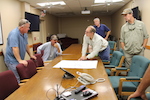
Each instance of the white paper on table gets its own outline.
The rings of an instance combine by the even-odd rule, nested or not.
[[[99,61],[95,60],[87,60],[83,61],[75,60],[63,60],[61,61],[54,66],[52,67],[55,68],[61,68],[59,67],[64,68],[69,68],[82,69],[96,69],[97,65],[97,62]]]

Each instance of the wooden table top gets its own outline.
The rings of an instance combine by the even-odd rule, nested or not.
[[[35,75],[26,83],[9,96],[6,100],[54,100],[56,92],[51,88],[55,88],[56,89],[57,84],[60,85],[61,83],[61,86],[59,90],[60,92],[67,88],[71,87],[69,86],[74,86],[78,87],[83,84],[80,83],[76,84],[78,82],[77,80],[78,74],[77,76],[76,71],[78,71],[92,75],[95,79],[100,78],[104,78],[106,79],[105,82],[100,83],[96,83],[92,85],[87,85],[87,87],[96,91],[97,93],[98,91],[98,96],[92,99],[93,100],[117,100],[116,94],[115,93],[112,87],[107,75],[105,71],[105,69],[100,59],[96,59],[98,60],[98,64],[96,69],[65,69],[77,77],[73,79],[63,79],[62,77],[64,73],[63,71],[57,68],[53,68],[53,66],[62,60],[76,60],[80,58],[81,54],[81,49],[82,45],[80,44],[74,44],[64,51],[63,52],[64,55],[56,57],[52,62],[39,72]]]

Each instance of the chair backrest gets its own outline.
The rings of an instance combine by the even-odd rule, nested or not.
[[[121,47],[119,51],[124,54],[123,49]]]
[[[136,55],[132,58],[132,62],[130,68],[130,72],[129,70],[128,76],[130,76],[135,77],[133,76],[138,77],[142,78],[145,72],[149,65],[150,61],[150,60],[142,56]],[[134,82],[132,82],[136,85],[137,85],[140,83]]]
[[[114,53],[112,52],[116,50],[116,42],[114,41],[108,41],[110,48],[110,54]]]
[[[41,67],[45,65],[44,64],[42,57],[42,54],[37,54],[33,55],[36,57],[36,60],[32,59],[37,67]]]
[[[124,60],[124,55],[119,51],[114,51],[112,55],[111,62],[110,60],[110,65],[119,66],[121,67]]]
[[[38,46],[42,45],[42,43],[35,43],[37,44],[33,44],[33,51],[36,55],[37,51]]]
[[[35,63],[31,60],[27,60],[28,64],[29,65],[25,66],[22,64],[18,64],[16,68],[20,77],[21,80],[25,79],[29,79],[30,78],[37,73],[36,67]]]
[[[13,72],[9,70],[1,73],[0,74],[0,100],[3,100],[7,97],[17,89],[19,88],[19,86],[16,78]]]

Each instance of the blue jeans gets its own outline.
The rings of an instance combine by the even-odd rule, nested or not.
[[[110,49],[109,44],[106,49],[104,49],[101,53],[100,51],[98,55],[101,59],[102,60],[106,60],[110,61]]]
[[[9,70],[11,70],[14,74],[19,84],[20,82],[20,78],[18,73],[16,69],[16,67],[18,64],[19,63],[13,64],[9,63],[5,62],[5,63]]]

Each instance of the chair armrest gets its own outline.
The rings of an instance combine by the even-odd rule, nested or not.
[[[121,67],[114,67],[116,68],[112,68],[111,71],[111,76],[114,76],[114,72],[116,77],[117,75],[118,77],[119,73],[124,72],[128,72],[129,70],[129,69]]]
[[[116,50],[114,48],[110,48],[110,50]]]
[[[129,70],[127,68],[119,67],[117,68],[115,69],[117,70]]]
[[[19,83],[19,86],[22,86],[26,83]]]
[[[53,61],[51,61],[44,61],[44,63],[49,63]]]
[[[109,69],[117,67],[118,66],[110,65],[104,65],[105,68]]]
[[[102,60],[103,64],[109,64],[111,62],[108,60]]]
[[[31,79],[24,79],[19,82],[24,83],[25,83],[29,81]]]
[[[38,67],[35,69],[40,70],[41,70],[45,67]]]
[[[128,80],[141,80],[141,78],[139,77],[125,77],[127,81]]]
[[[124,78],[120,78],[119,82],[119,86],[118,91],[119,95],[122,95],[122,88],[123,82],[141,82],[142,78],[138,77],[128,77]],[[130,91],[130,93],[131,93],[131,92]]]
[[[108,60],[102,60],[102,62],[111,62]]]

